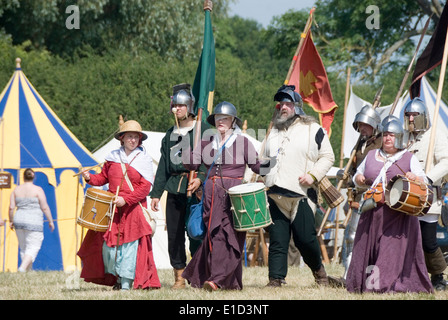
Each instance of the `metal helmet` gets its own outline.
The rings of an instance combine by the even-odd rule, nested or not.
[[[428,110],[423,100],[419,98],[414,98],[408,102],[405,106],[403,110],[404,114],[404,128],[409,131],[419,132],[423,132],[429,129],[430,125],[430,120]],[[413,128],[410,124],[409,117],[405,114],[409,112],[414,112],[419,114],[414,116],[413,123]]]
[[[171,104],[170,108],[174,107],[174,105],[186,105],[188,113],[194,115],[195,117],[194,106],[195,102],[195,98],[193,94],[191,93],[190,84],[186,83],[182,84],[181,84],[173,86],[173,95],[171,99]]]
[[[395,137],[394,147],[398,149],[403,149],[406,147],[407,143],[405,140],[405,132],[404,128],[402,124],[399,120],[392,119],[386,123],[383,127],[382,129],[382,133],[389,132],[394,133]]]
[[[294,104],[294,110],[296,115],[306,115],[304,111],[303,110],[303,102],[302,98],[299,93],[298,94],[295,90],[295,86],[293,85],[284,85],[279,88],[277,92],[274,96],[274,101],[279,102],[287,101],[289,102],[293,102]]]
[[[389,115],[387,116],[382,120],[381,125],[382,128],[389,122],[393,120],[400,122],[401,122],[399,118],[393,115]]]
[[[365,105],[356,115],[353,124],[354,129],[359,132],[359,130],[358,126],[359,122],[364,123],[369,125],[374,128],[374,133],[381,129],[380,125],[381,119],[381,118],[378,112],[372,107],[368,105]]]
[[[237,117],[237,111],[235,106],[229,102],[225,101],[224,101],[220,103],[214,108],[214,112],[207,117],[207,122],[214,126],[215,126],[215,115],[228,115],[234,117],[234,121],[241,129],[242,125],[242,121],[241,119]]]

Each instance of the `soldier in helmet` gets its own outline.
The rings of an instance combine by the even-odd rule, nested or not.
[[[361,213],[355,236],[351,262],[347,274],[346,285],[349,292],[363,293],[368,292],[388,293],[399,292],[420,292],[429,293],[433,291],[426,269],[421,241],[418,218],[400,211],[395,210],[384,203],[384,190],[388,182],[398,174],[405,175],[407,179],[422,181],[426,180],[424,172],[416,157],[405,149],[403,123],[392,119],[382,128],[382,147],[369,152],[362,163],[358,167],[353,180],[358,187],[369,187],[369,191],[364,194],[364,200],[360,207]],[[370,206],[365,206],[368,202]],[[370,191],[379,191],[374,193]]]
[[[353,247],[353,243],[359,218],[359,204],[363,192],[367,189],[353,188],[355,187],[351,180],[355,173],[357,168],[362,162],[369,151],[380,148],[382,143],[381,130],[381,119],[379,113],[371,106],[365,105],[355,117],[353,124],[354,129],[360,133],[360,138],[359,143],[355,146],[356,150],[352,164],[348,172],[349,176],[349,180],[347,184],[347,189],[353,194],[348,198],[353,199],[349,204],[352,211],[351,216],[344,233],[343,254],[344,267],[346,271],[341,279],[336,279],[329,275],[330,282],[333,284],[344,285],[346,275],[351,259],[351,255]],[[336,280],[336,284],[332,282]]]
[[[189,198],[187,196],[187,190],[194,192],[200,187],[202,181],[205,177],[201,170],[195,179],[188,186],[189,176],[189,171],[183,167],[181,160],[182,150],[188,146],[193,145],[194,138],[194,131],[197,121],[195,118],[194,108],[195,98],[191,92],[189,84],[182,84],[173,86],[173,94],[170,105],[170,111],[178,121],[166,132],[161,145],[161,155],[155,178],[153,187],[150,193],[152,210],[157,211],[160,200],[164,191],[167,191],[166,206],[166,219],[168,238],[168,250],[171,264],[174,270],[175,282],[172,289],[180,289],[185,287],[185,281],[181,275],[186,265],[185,239],[185,223],[189,213],[189,206],[196,201],[196,196]],[[198,240],[190,239],[190,251],[193,255],[199,244]],[[210,126],[203,124],[200,131],[204,132]]]
[[[334,163],[334,154],[328,136],[314,118],[306,115],[302,108],[302,98],[295,90],[295,86],[281,86],[273,97],[277,104],[273,119],[273,127],[265,142],[265,157],[277,157],[277,163],[265,177],[265,183],[268,188],[268,197],[273,224],[268,227],[270,240],[269,255],[269,287],[279,287],[285,284],[288,265],[288,249],[291,237],[295,245],[299,250],[305,262],[312,272],[317,284],[324,285],[329,284],[325,269],[322,263],[320,247],[316,233],[314,215],[317,200],[316,183],[323,179]]]
[[[434,194],[433,203],[427,214],[419,218],[422,236],[422,240],[426,263],[428,271],[431,275],[431,281],[435,290],[446,290],[446,284],[443,278],[443,273],[447,266],[444,256],[437,242],[437,224],[441,213],[442,203],[442,185],[445,181],[444,177],[448,175],[448,139],[446,133],[439,129],[435,138],[434,145],[433,166],[425,173],[433,187]],[[405,128],[409,133],[409,139],[408,150],[414,153],[424,168],[426,167],[426,163],[431,134],[431,126],[427,108],[424,102],[419,98],[415,98],[406,104],[403,110]]]
[[[233,187],[241,184],[247,166],[253,171],[262,175],[272,164],[271,160],[260,162],[254,147],[248,138],[241,134],[242,121],[237,115],[237,111],[234,105],[225,101],[220,103],[214,108],[214,112],[207,118],[208,122],[216,128],[217,132],[207,138],[203,137],[201,144],[192,152],[183,154],[184,166],[190,169],[196,169],[201,162],[207,167],[208,173],[205,185],[203,205],[203,218],[206,228],[205,238],[185,270],[183,275],[193,287],[213,291],[220,289],[242,290],[243,286],[242,279],[242,261],[246,232],[236,231],[234,227],[228,190]]]

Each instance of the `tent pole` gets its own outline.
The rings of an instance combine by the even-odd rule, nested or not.
[[[350,85],[351,69],[349,66],[347,72],[346,88],[344,108],[343,127],[342,131],[342,135],[340,155],[340,162],[339,167],[343,169],[343,161],[344,157],[343,153],[344,145],[344,137],[346,122],[346,110],[347,110],[349,94],[350,90]],[[341,207],[342,206],[338,205],[336,211],[335,227],[334,244],[333,262],[336,262],[338,243],[339,221],[340,211]]]
[[[344,153],[343,154],[345,136],[346,118],[346,113],[348,105],[350,89],[351,68],[352,67],[348,67],[347,72],[346,88],[345,97],[344,112],[343,121],[342,136],[341,143],[340,160],[339,167],[343,169],[343,165]]]
[[[77,190],[76,195],[75,216],[74,230],[75,234],[75,247],[78,248],[79,239],[78,237],[77,226],[77,222],[76,220],[78,215],[78,211],[79,193],[79,177],[77,177],[76,180],[76,186]],[[74,256],[75,262],[75,269],[78,270],[77,259],[77,252],[75,252],[75,258]],[[78,169],[80,170],[83,168],[81,167]]]
[[[440,105],[443,88],[445,73],[446,75],[446,70],[448,51],[448,29],[447,31],[443,55],[438,87],[437,94],[436,102],[433,119],[430,142],[427,155],[425,170],[426,173],[432,168],[433,162],[434,144],[436,133]]]

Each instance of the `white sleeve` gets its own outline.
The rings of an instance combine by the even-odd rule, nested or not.
[[[361,164],[357,167],[357,171],[356,172],[352,179],[355,185],[355,186],[360,187],[362,187],[356,183],[356,180],[355,180],[358,175],[364,175],[365,170],[366,162],[367,157],[365,157]]]
[[[410,168],[412,173],[413,173],[420,177],[424,177],[425,182],[428,183],[428,181],[425,173],[418,159],[415,155],[412,155],[410,163]]]

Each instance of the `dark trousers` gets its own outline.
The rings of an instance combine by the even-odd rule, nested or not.
[[[426,222],[424,221],[420,221],[420,226],[421,230],[422,240],[423,251],[427,253],[434,253],[439,247],[437,240],[437,222],[431,223]]]
[[[306,199],[300,201],[295,219],[291,222],[278,208],[274,200],[268,197],[270,208],[271,217],[274,223],[269,226],[269,256],[268,260],[269,266],[269,278],[282,279],[286,277],[288,265],[288,250],[291,234],[295,245],[300,252],[303,258],[305,263],[309,266],[312,271],[316,271],[320,268],[322,264],[320,247],[315,226],[314,214]]]
[[[186,195],[167,193],[166,208],[166,220],[168,239],[168,250],[171,264],[174,269],[182,269],[186,267],[186,253],[185,246],[186,222],[189,216],[190,212],[189,208],[194,200],[195,196],[189,199]],[[190,251],[192,256],[197,249],[201,241],[194,240],[190,238]]]

